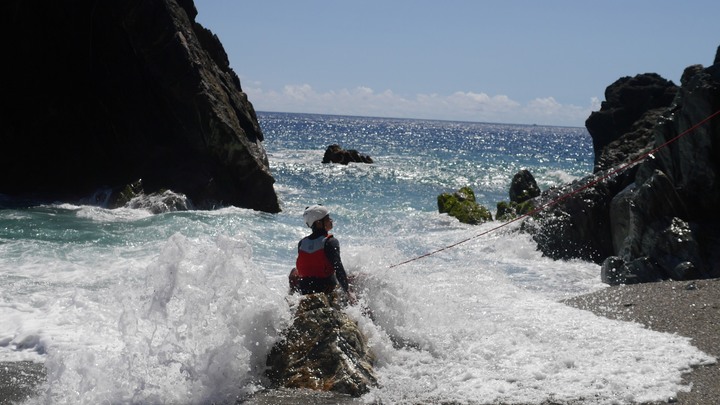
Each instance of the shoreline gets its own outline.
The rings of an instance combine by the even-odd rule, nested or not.
[[[683,383],[692,384],[690,392],[679,392],[676,398],[661,402],[654,402],[646,405],[672,403],[702,405],[716,405],[720,396],[720,279],[705,279],[707,280],[670,281],[614,286],[592,293],[561,301],[572,307],[589,311],[597,315],[616,320],[636,322],[651,330],[680,335],[691,339],[691,344],[706,353],[719,360],[714,364],[695,367],[691,372],[683,375]]]
[[[656,405],[672,403],[702,405],[715,405],[720,397],[720,279],[687,281],[670,281],[608,287],[602,290],[564,300],[564,304],[611,319],[638,323],[651,330],[688,337],[695,347],[718,359],[717,363],[696,367],[682,377],[685,384],[693,384],[690,392],[678,392],[677,397],[643,405]],[[45,378],[44,364],[24,361],[20,362],[0,362],[0,404],[23,401],[36,394]],[[242,403],[255,404],[290,403],[302,394],[279,391],[260,392],[246,399]],[[337,397],[330,394],[327,398],[315,393],[303,395],[321,396],[313,399],[320,401],[339,401]],[[357,399],[343,398],[345,403],[354,403]]]

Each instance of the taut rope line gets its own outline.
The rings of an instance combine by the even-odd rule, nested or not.
[[[569,192],[536,208],[529,212],[488,230],[438,249],[396,264],[390,265],[388,269],[396,267],[434,255],[441,252],[455,247],[459,245],[496,231],[515,222],[522,220],[558,203],[615,175],[626,170],[631,167],[697,129],[697,128],[711,120],[720,114],[719,110],[700,121],[680,134],[657,147],[616,169],[615,169],[575,190]]]

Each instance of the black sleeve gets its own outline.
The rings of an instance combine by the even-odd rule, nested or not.
[[[349,287],[346,273],[340,257],[340,248],[338,240],[333,237],[331,237],[326,241],[324,250],[326,255],[333,267],[335,271],[336,277],[345,292],[349,292]]]

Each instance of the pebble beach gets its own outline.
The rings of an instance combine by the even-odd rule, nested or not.
[[[720,279],[687,281],[671,281],[630,285],[612,286],[597,292],[569,299],[565,303],[576,308],[588,310],[594,313],[608,318],[639,323],[652,330],[684,336],[692,339],[691,343],[699,349],[720,360]],[[720,363],[698,367],[684,376],[684,382],[691,385],[691,391],[678,393],[677,397],[656,404],[667,403],[706,405],[716,405],[720,400]]]

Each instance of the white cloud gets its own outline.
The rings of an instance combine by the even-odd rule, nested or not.
[[[524,104],[514,100],[505,95],[490,95],[483,93],[457,91],[451,95],[428,94],[418,94],[411,98],[397,94],[390,90],[378,92],[369,87],[361,86],[351,89],[344,89],[321,92],[315,90],[308,83],[299,85],[286,85],[282,91],[266,90],[259,86],[249,86],[244,89],[256,110],[265,111],[336,114],[347,115],[472,121],[506,123],[555,125],[570,126],[583,126],[591,111],[599,109],[599,102],[597,98],[591,98],[589,106],[581,106],[561,104],[552,97],[538,98]]]
[[[315,94],[314,90],[307,84],[298,86],[292,85],[286,85],[284,89],[283,94],[292,99],[298,101],[302,102],[306,102],[309,98],[313,98]]]

